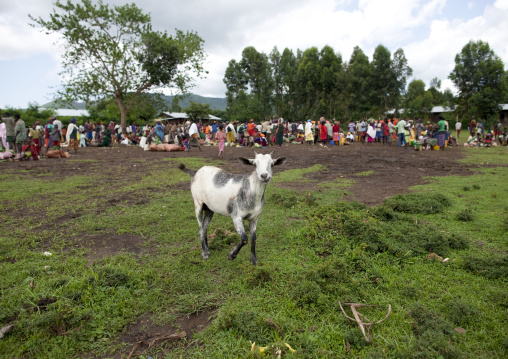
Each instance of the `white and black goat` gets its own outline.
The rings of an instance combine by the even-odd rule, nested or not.
[[[287,157],[272,159],[271,154],[264,155],[256,153],[255,159],[239,158],[243,164],[255,166],[256,170],[249,175],[240,175],[232,174],[216,167],[205,166],[196,171],[188,169],[182,164],[178,165],[181,170],[191,175],[191,191],[194,203],[197,220],[198,220],[203,259],[208,259],[210,253],[207,241],[207,230],[215,212],[232,218],[236,230],[240,237],[240,243],[229,252],[228,257],[231,260],[235,259],[241,248],[248,243],[248,238],[243,225],[243,220],[248,220],[251,243],[251,251],[250,260],[254,266],[257,262],[255,250],[256,238],[256,225],[265,200],[265,190],[272,177],[272,166],[285,164]]]

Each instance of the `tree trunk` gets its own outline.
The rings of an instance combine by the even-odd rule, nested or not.
[[[125,134],[127,133],[126,129],[127,109],[123,102],[119,97],[115,98],[115,102],[116,102],[119,108],[120,112],[120,126],[122,130],[122,133]]]

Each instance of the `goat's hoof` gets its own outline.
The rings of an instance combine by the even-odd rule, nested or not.
[[[235,256],[234,256],[230,253],[228,253],[228,258],[229,260],[233,260],[237,257]]]
[[[209,256],[207,255],[202,255],[203,260],[208,260],[209,258]]]

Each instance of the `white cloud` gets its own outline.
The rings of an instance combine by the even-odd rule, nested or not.
[[[494,7],[495,7],[502,10],[508,10],[508,0],[497,0],[494,5]]]
[[[409,64],[413,69],[415,78],[423,79],[428,84],[433,77],[438,77],[442,80],[446,80],[455,65],[454,58],[470,40],[476,41],[481,40],[487,42],[497,55],[501,57],[504,63],[508,64],[508,50],[506,46],[508,39],[508,23],[504,20],[508,15],[508,8],[504,10],[497,7],[487,6],[481,15],[466,21],[456,20],[452,21],[444,20],[435,20],[430,24],[431,32],[426,39],[408,45],[404,47]],[[443,81],[443,88],[449,87],[454,90],[450,81]]]
[[[483,5],[480,10],[480,2],[458,3],[462,7],[474,5],[469,12],[477,16],[466,20],[456,19],[457,12],[443,13],[447,8],[447,0],[279,0],[238,1],[234,0],[145,0],[137,5],[151,14],[154,29],[172,32],[174,28],[196,31],[205,41],[204,47],[208,54],[206,66],[209,74],[206,80],[199,81],[195,93],[213,96],[224,96],[225,86],[222,80],[229,60],[240,59],[242,50],[248,46],[253,46],[259,51],[269,53],[275,45],[281,51],[287,47],[293,50],[329,45],[342,54],[344,61],[348,61],[354,46],[360,46],[371,58],[375,47],[379,44],[385,45],[393,52],[400,47],[404,49],[415,78],[423,79],[427,84],[434,77],[440,77],[445,88],[449,81],[445,79],[454,67],[454,57],[468,41],[481,39],[487,41],[504,62],[508,64],[508,20],[508,0],[489,0],[492,5]],[[41,80],[46,76],[53,80],[59,66],[61,49],[53,45],[56,37],[48,36],[29,26],[28,12],[35,16],[47,18],[53,6],[53,0],[26,0],[19,2],[0,0],[0,67],[3,60],[29,58],[35,54],[48,53],[55,59],[55,69],[48,73],[47,69],[40,74]],[[115,5],[125,4],[125,0],[104,0]],[[0,98],[8,94],[0,93]]]

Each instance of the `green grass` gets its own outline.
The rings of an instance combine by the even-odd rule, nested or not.
[[[120,180],[106,192],[97,192],[84,202],[82,188],[103,188],[103,179],[96,175],[69,177],[55,185],[49,177],[35,178],[29,173],[10,172],[0,175],[0,180],[11,190],[1,192],[0,255],[0,327],[15,322],[15,328],[0,340],[0,358],[63,358],[128,356],[132,348],[119,340],[129,324],[146,315],[156,323],[176,325],[178,319],[198,312],[213,311],[212,322],[204,331],[186,339],[152,347],[138,358],[247,358],[276,357],[279,350],[282,358],[407,358],[506,357],[508,353],[508,294],[506,290],[508,274],[508,180],[508,166],[485,168],[468,177],[451,176],[429,178],[427,184],[411,188],[415,193],[390,198],[374,209],[354,202],[348,204],[341,201],[354,180],[343,178],[317,184],[315,191],[296,191],[271,185],[266,190],[266,203],[258,223],[258,267],[250,266],[248,245],[233,262],[226,259],[231,243],[238,241],[231,219],[216,215],[209,227],[211,255],[209,261],[202,261],[198,241],[198,229],[190,193],[172,186],[189,180],[188,176],[175,168],[179,161],[194,169],[208,162],[201,159],[169,159],[168,168],[149,167],[144,177],[133,183]],[[392,316],[371,329],[372,344],[366,343],[357,325],[342,315],[338,301],[379,305],[358,310],[372,320],[382,320],[391,304]],[[105,241],[96,245],[117,245],[111,239],[126,236],[137,238],[140,254],[120,252],[96,258],[93,265],[87,265],[94,252],[87,244],[101,234]],[[320,165],[304,169],[285,171],[274,176],[274,184],[306,181],[305,174],[323,169]],[[451,259],[446,263],[426,259],[430,251]],[[251,350],[251,341],[266,349],[265,354]],[[496,154],[496,152],[467,152],[477,160],[486,153]],[[498,165],[508,164],[505,156],[499,151]],[[453,328],[463,328],[468,331],[461,335]],[[297,351],[292,355],[285,342]]]
[[[318,164],[307,168],[288,170],[278,173],[273,176],[272,183],[295,182],[300,182],[298,183],[307,182],[312,182],[312,180],[307,179],[303,176],[308,173],[317,172],[323,170],[326,166]]]
[[[356,176],[369,176],[371,175],[376,171],[370,170],[366,171],[360,172],[353,174]]]
[[[506,165],[508,162],[508,152],[505,146],[496,146],[498,147],[487,148],[469,147],[464,150],[468,153],[466,157],[460,160],[460,162],[470,164],[483,166],[484,165]]]

